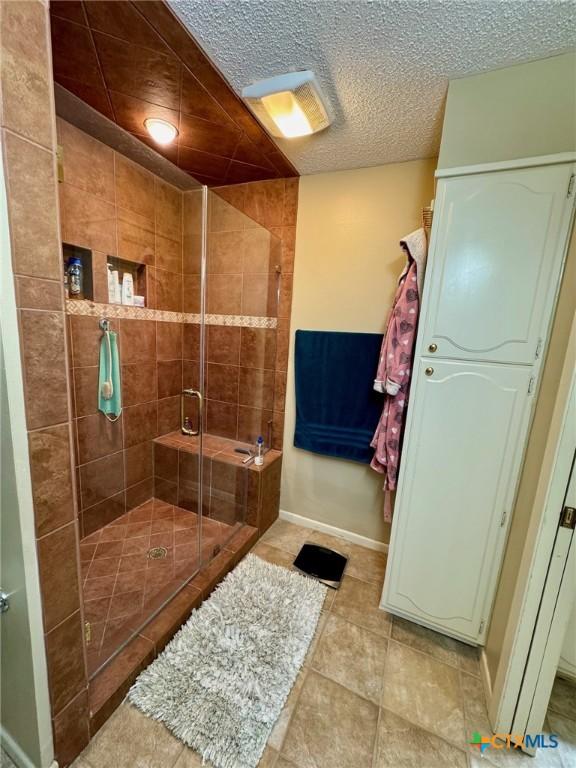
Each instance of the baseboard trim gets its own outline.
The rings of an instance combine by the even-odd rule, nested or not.
[[[492,697],[492,685],[485,648],[483,646],[480,651],[480,668],[481,678],[484,690],[486,701],[489,702]]]
[[[308,528],[332,535],[340,537],[355,544],[377,551],[387,553],[389,545],[355,533],[290,512],[286,510],[280,509],[279,514],[280,519]]]

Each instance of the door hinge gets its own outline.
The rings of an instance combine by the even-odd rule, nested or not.
[[[485,620],[483,619],[482,619],[479,626],[478,634],[481,635],[484,629],[485,624]]]
[[[503,527],[505,523],[507,518],[508,510],[506,509],[505,508],[502,514],[500,525],[500,527]]]
[[[574,191],[575,179],[575,173],[570,176],[567,193],[567,198],[571,197]]]
[[[576,527],[576,509],[572,507],[565,506],[562,511],[560,518],[560,527],[562,527],[574,530]]]
[[[538,341],[535,353],[535,359],[539,359],[541,351],[542,347],[542,338],[539,338]]]
[[[531,376],[529,381],[528,390],[528,394],[532,394],[534,390],[535,378],[535,376]]]

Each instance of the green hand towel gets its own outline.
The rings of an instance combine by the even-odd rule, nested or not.
[[[103,334],[100,345],[99,370],[98,408],[102,412],[112,421],[119,417],[122,411],[121,385],[119,359],[117,340],[117,333],[109,331],[110,347],[110,352],[109,352],[106,334]],[[111,398],[106,400],[103,396],[102,391],[103,383],[111,380],[113,389]],[[110,357],[111,359],[111,374],[110,371]]]

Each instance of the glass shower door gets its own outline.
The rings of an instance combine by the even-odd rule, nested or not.
[[[157,295],[151,322],[155,323],[157,389],[157,433],[150,443],[154,470],[153,497],[114,520],[97,533],[97,541],[83,540],[81,548],[91,559],[84,582],[84,608],[86,620],[86,644],[89,669],[91,677],[120,652],[137,633],[145,633],[145,627],[198,572],[202,566],[203,446],[202,411],[204,388],[202,376],[204,337],[204,285],[202,267],[204,260],[207,193],[203,187],[182,194],[182,274],[172,276],[177,285],[166,285],[160,266],[151,273],[151,296]],[[159,310],[158,291],[175,288],[180,292],[180,312]],[[113,573],[99,571],[98,555],[101,549],[110,566],[114,557],[118,561]],[[124,335],[124,324],[120,324],[120,347],[130,341]]]

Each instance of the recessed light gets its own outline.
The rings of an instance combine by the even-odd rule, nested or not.
[[[166,145],[171,143],[175,139],[178,134],[176,127],[167,121],[159,118],[148,118],[143,122],[146,128],[153,140],[162,145]]]

